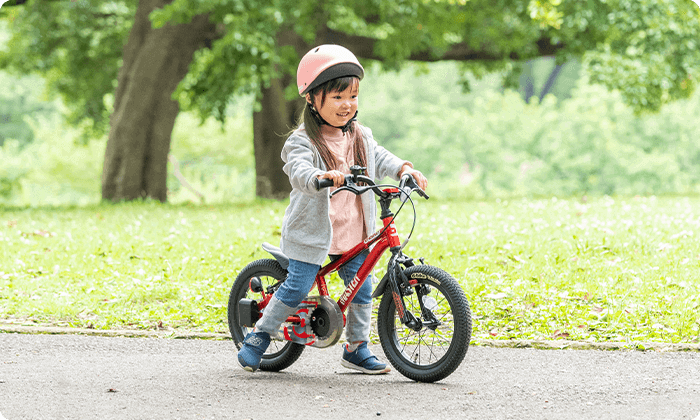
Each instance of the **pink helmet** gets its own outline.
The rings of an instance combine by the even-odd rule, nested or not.
[[[339,45],[326,44],[314,48],[305,55],[301,60],[298,67],[297,76],[297,82],[299,94],[303,96],[312,89],[326,82],[340,77],[353,76],[363,79],[364,74],[364,70],[355,55],[347,49]]]

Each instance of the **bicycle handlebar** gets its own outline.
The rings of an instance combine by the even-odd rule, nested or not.
[[[345,174],[345,180],[342,186],[331,194],[334,194],[342,189],[353,193],[359,195],[371,190],[377,195],[382,198],[386,198],[390,195],[378,188],[373,180],[363,175]],[[416,191],[421,196],[426,199],[430,198],[418,185],[412,175],[405,173],[400,182],[399,189],[403,191],[402,198],[405,202],[404,196],[408,197],[412,191]],[[313,181],[317,191],[326,188],[334,186],[333,180],[326,178],[320,179],[316,177]],[[364,183],[364,186],[358,186],[357,183]]]

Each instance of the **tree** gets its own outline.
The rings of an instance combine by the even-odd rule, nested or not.
[[[114,200],[132,199],[145,196],[165,200],[165,162],[175,117],[181,108],[197,110],[201,115],[224,119],[226,106],[232,96],[254,92],[259,99],[254,118],[257,195],[269,197],[282,197],[289,189],[278,158],[284,135],[295,123],[301,101],[294,93],[293,77],[300,55],[316,44],[333,42],[346,45],[364,60],[379,60],[386,69],[396,69],[407,60],[462,60],[464,71],[476,73],[512,68],[504,83],[512,84],[519,74],[519,63],[538,56],[555,55],[560,63],[581,56],[594,81],[620,90],[627,101],[640,112],[658,110],[664,103],[689,96],[695,88],[700,66],[700,8],[686,0],[361,0],[355,2],[302,0],[133,0],[53,2],[30,0],[6,13],[14,33],[7,50],[0,55],[0,67],[26,72],[35,71],[48,76],[50,84],[72,107],[72,120],[98,132],[110,125],[103,179],[103,199]]]
[[[41,95],[42,80],[37,77],[30,77],[19,78],[10,76],[4,73],[0,73],[0,148],[9,139],[16,140],[21,148],[34,140],[34,134],[32,128],[24,119],[25,115],[34,115],[41,114],[50,116],[58,111],[53,103],[40,102],[36,98]]]
[[[142,197],[150,197],[163,201],[167,201],[167,166],[171,134],[180,105],[172,99],[172,93],[186,74],[195,51],[217,37],[215,27],[204,13],[194,17],[187,23],[153,28],[149,19],[150,12],[167,4],[167,0],[144,0],[139,2],[131,32],[123,51],[123,62],[119,72],[102,177],[102,198],[110,200],[130,200]]]

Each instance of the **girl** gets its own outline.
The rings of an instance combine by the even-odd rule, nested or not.
[[[344,191],[329,199],[330,189],[315,190],[313,179],[332,178],[335,188],[342,185],[351,165],[367,167],[367,176],[373,179],[381,179],[388,176],[398,180],[405,173],[413,175],[420,187],[426,190],[427,180],[411,163],[398,158],[377,144],[368,128],[362,126],[356,121],[360,80],[364,77],[364,70],[353,53],[339,45],[321,45],[308,52],[301,60],[297,74],[298,91],[307,103],[302,116],[302,122],[286,141],[281,156],[285,164],[283,169],[289,177],[292,188],[290,203],[285,212],[281,235],[281,249],[289,257],[288,278],[275,293],[252,331],[246,337],[238,354],[238,361],[244,369],[253,372],[259,367],[262,356],[283,322],[293,313],[312,287],[315,277],[327,255],[335,258],[375,232],[376,204],[372,194],[356,195]],[[372,282],[369,277],[355,296],[346,315],[346,344],[341,361],[342,366],[370,374],[386,373],[391,370],[367,348],[370,330]],[[366,257],[366,253],[357,257],[338,271],[346,286],[352,280]]]

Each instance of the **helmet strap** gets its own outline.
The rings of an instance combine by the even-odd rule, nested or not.
[[[325,121],[311,103],[307,102],[307,105],[312,115],[320,125],[327,125],[331,127],[337,128],[342,130],[344,135],[350,128],[353,122],[357,121],[358,110],[354,115],[345,125],[341,126],[334,126]]]
[[[357,119],[358,111],[356,111],[354,115],[344,126],[340,127],[335,127],[341,129],[343,133],[346,133],[350,128],[353,122],[357,121]]]

